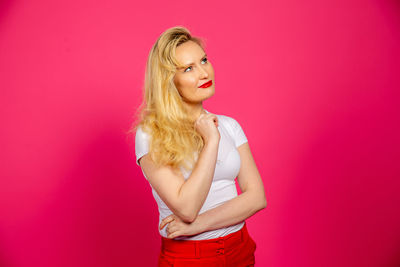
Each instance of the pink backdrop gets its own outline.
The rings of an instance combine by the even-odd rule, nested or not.
[[[209,111],[234,117],[240,122],[246,134],[264,182],[268,203],[267,208],[247,220],[250,233],[257,242],[256,266],[342,266],[400,266],[400,213],[399,120],[400,6],[397,1],[349,0],[323,1],[247,1],[243,2],[181,1],[57,1],[4,1],[0,3],[1,173],[0,188],[0,266],[10,267],[35,266],[47,267],[60,266],[155,266],[159,250],[158,215],[150,187],[135,162],[133,137],[125,134],[133,120],[134,109],[139,105],[146,57],[151,46],[162,31],[176,25],[183,25],[206,40],[208,56],[216,71],[216,94],[203,104]]]

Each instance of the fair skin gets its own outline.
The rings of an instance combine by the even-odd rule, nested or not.
[[[183,100],[184,105],[190,115],[191,113],[194,118],[198,118],[200,114],[206,114],[203,108],[203,101],[214,95],[215,91],[214,70],[212,64],[209,62],[205,52],[198,44],[192,41],[187,41],[176,48],[175,54],[176,58],[184,67],[178,68],[174,77],[174,82]],[[212,86],[205,88],[199,88],[199,86],[211,80],[212,82]]]
[[[163,201],[176,216],[182,221],[188,223],[193,222],[196,218],[205,201],[211,186],[217,160],[220,135],[218,128],[218,119],[215,114],[207,113],[203,110],[202,101],[210,97],[214,94],[214,85],[207,88],[199,88],[199,86],[214,78],[214,71],[211,64],[205,58],[203,49],[191,40],[178,46],[176,50],[176,58],[184,67],[177,69],[176,73],[174,77],[174,82],[183,100],[184,105],[188,112],[195,120],[194,126],[204,140],[204,146],[190,175],[186,180],[180,171],[174,170],[169,166],[156,167],[149,154],[145,155],[138,160],[141,167],[151,185]]]
[[[210,62],[206,59],[204,50],[196,43],[192,41],[187,41],[176,48],[176,59],[186,67],[178,69],[174,78],[174,82],[180,94],[189,113],[196,119],[195,126],[205,141],[205,145],[191,174],[186,181],[183,176],[167,167],[156,168],[147,154],[140,159],[140,164],[150,183],[173,213],[162,220],[160,228],[167,227],[168,238],[173,238],[184,235],[188,236],[233,225],[243,221],[260,210],[266,207],[266,199],[262,181],[247,142],[238,147],[241,160],[241,167],[237,178],[242,194],[213,209],[207,211],[201,214],[197,214],[203,205],[209,191],[214,173],[220,137],[218,129],[218,118],[213,114],[208,114],[203,110],[202,102],[210,97],[215,93],[214,80],[214,71]],[[204,83],[212,79],[213,85],[207,88],[198,88]]]
[[[173,214],[163,219],[159,227],[162,229],[167,225],[167,238],[174,238],[180,236],[189,236],[198,234],[204,232],[230,226],[241,222],[255,214],[257,212],[266,207],[267,204],[263,184],[254,160],[248,143],[246,142],[238,147],[241,160],[241,165],[237,180],[242,193],[236,197],[213,209],[208,210],[198,215],[195,221],[191,223],[186,223]]]

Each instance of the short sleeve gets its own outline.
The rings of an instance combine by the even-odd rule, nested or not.
[[[137,165],[139,165],[140,166],[138,161],[139,161],[140,158],[149,152],[149,135],[145,132],[144,132],[140,126],[137,129],[135,137],[135,147],[136,161]]]
[[[243,144],[247,142],[248,142],[247,138],[242,128],[238,122],[233,118],[229,117],[229,121],[231,125],[232,130],[235,143],[235,146],[238,147]]]

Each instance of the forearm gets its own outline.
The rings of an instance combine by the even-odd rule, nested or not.
[[[203,149],[200,153],[197,161],[190,176],[184,183],[180,189],[179,193],[179,197],[185,210],[184,209],[184,213],[187,214],[194,219],[203,205],[208,194],[210,189],[215,170],[216,163],[218,152],[219,140],[213,140],[208,143],[206,143]]]
[[[197,226],[200,232],[214,230],[233,225],[243,221],[256,213],[266,207],[265,203],[258,195],[251,191],[247,191],[217,207],[209,210],[203,213],[199,214],[194,222]]]

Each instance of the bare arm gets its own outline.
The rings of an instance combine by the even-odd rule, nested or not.
[[[238,147],[241,160],[241,167],[237,179],[242,192],[240,195],[213,209],[207,211],[199,215],[197,219],[199,224],[203,226],[203,231],[213,230],[233,225],[245,220],[253,215],[260,210],[266,207],[267,203],[262,180],[255,163],[248,143],[247,142]]]
[[[193,222],[196,218],[207,197],[212,181],[214,174],[218,152],[220,137],[218,130],[212,120],[216,116],[211,114],[206,114],[196,126],[202,131],[205,144],[190,175],[186,181],[180,171],[173,170],[170,166],[166,166],[156,167],[150,156],[146,154],[138,161],[144,173],[151,185],[171,211],[185,222]]]
[[[209,210],[198,215],[195,221],[191,223],[190,230],[191,235],[234,225],[243,221],[266,207],[267,203],[264,190],[263,184],[259,173],[251,153],[248,143],[243,143],[238,149],[241,159],[241,166],[238,177],[238,182],[242,192],[240,195],[215,208]],[[169,216],[164,219],[160,225],[162,229],[167,223],[171,222],[172,218],[173,217]],[[169,238],[173,238],[183,233],[179,230],[169,235]]]
[[[266,206],[265,202],[254,196],[250,189],[249,190],[215,208],[198,215],[197,219],[192,223],[197,224],[200,233],[206,231],[214,230],[233,225],[239,223],[252,216],[259,211],[265,208]]]
[[[206,144],[201,152],[200,152],[198,160],[189,178],[185,181],[184,177],[181,173],[177,173],[167,166],[156,168],[149,155],[147,154],[142,157],[139,162],[147,178],[160,197],[171,210],[176,215],[186,222],[191,222],[195,220],[209,192],[214,174],[217,157],[219,142],[211,142]]]
[[[194,221],[198,215],[198,214],[206,199],[210,189],[214,175],[218,151],[219,142],[210,142],[212,143],[207,143],[202,151],[200,156],[191,175],[179,189],[178,196],[184,204],[183,207],[183,212],[186,212],[186,214],[190,214],[189,219],[190,221]]]

